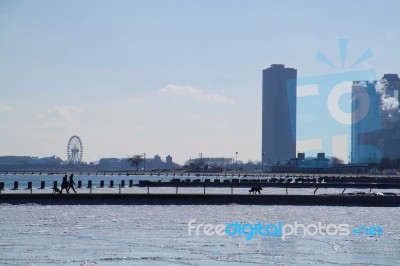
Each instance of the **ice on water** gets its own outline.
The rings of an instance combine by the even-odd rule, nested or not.
[[[353,263],[359,265],[372,264],[393,265],[400,264],[400,238],[398,232],[398,208],[336,207],[312,206],[245,206],[241,205],[197,206],[185,205],[177,206],[165,205],[140,206],[88,205],[59,206],[55,205],[11,205],[1,204],[0,209],[0,265],[45,265],[49,264],[80,265],[130,265],[134,264],[145,265],[235,265],[248,263],[255,264],[315,264],[324,265]],[[235,221],[255,223],[259,221],[265,222],[302,223],[347,223],[354,226],[365,225],[381,225],[384,229],[385,235],[380,237],[351,236],[293,236],[284,241],[280,238],[268,237],[256,237],[248,242],[244,237],[210,236],[188,236],[187,224],[192,219],[196,219],[196,223],[222,223],[227,224]]]

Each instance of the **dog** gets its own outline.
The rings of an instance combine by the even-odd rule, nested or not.
[[[57,187],[54,187],[53,190],[53,194],[61,194],[61,190]]]
[[[249,190],[249,194],[254,193],[252,194],[256,194],[257,191],[260,195],[261,193],[262,188],[260,187],[253,187]]]

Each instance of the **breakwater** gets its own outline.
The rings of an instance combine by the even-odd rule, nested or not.
[[[191,205],[220,205],[229,204],[252,205],[307,205],[311,206],[315,205],[338,206],[372,206],[389,207],[400,206],[400,196],[394,196],[350,195],[213,195],[191,194],[109,194],[98,193],[94,194],[4,194],[0,195],[0,204],[32,204],[55,205],[101,205],[105,204],[112,205]]]

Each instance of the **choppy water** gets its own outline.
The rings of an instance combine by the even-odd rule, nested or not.
[[[391,265],[400,265],[400,247],[399,208],[386,208],[283,206],[248,206],[232,205],[210,206],[121,206],[104,205],[96,206],[77,205],[71,206],[9,205],[1,204],[0,209],[0,265],[46,265],[50,264],[79,265],[236,265],[244,264],[319,265],[343,264],[362,265],[372,264]],[[370,225],[381,225],[384,229],[384,236],[374,237],[352,235],[346,236],[293,236],[284,241],[274,237],[256,237],[248,242],[244,237],[212,236],[188,236],[188,222],[195,218],[197,223],[227,224],[237,221],[243,223],[269,222],[300,223],[308,224],[313,223],[334,224],[347,223],[353,226]]]

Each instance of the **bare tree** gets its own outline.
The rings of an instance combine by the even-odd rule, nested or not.
[[[132,157],[128,158],[128,163],[129,161],[132,166],[132,167],[136,167],[136,171],[138,172],[139,168],[139,166],[143,160],[142,155],[133,155]]]
[[[332,164],[335,165],[344,164],[344,161],[341,159],[337,157],[333,156],[332,159]]]

